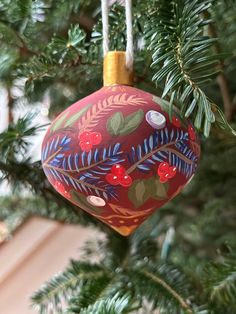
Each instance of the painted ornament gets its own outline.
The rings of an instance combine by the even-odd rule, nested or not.
[[[190,180],[196,171],[200,153],[200,147],[197,135],[191,123],[181,118],[177,110],[174,109],[170,119],[168,105],[159,98],[131,86],[132,75],[125,67],[125,52],[109,52],[104,62],[104,87],[98,91],[75,103],[59,115],[52,123],[45,136],[42,147],[42,163],[44,171],[53,187],[63,196],[75,205],[101,220],[121,234],[126,236],[130,234],[156,210],[165,204],[180,192]]]

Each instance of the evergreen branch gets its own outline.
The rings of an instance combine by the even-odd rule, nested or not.
[[[102,277],[96,278],[92,281],[86,284],[84,287],[76,297],[71,300],[70,304],[70,308],[73,308],[73,313],[81,313],[81,310],[90,306],[102,299],[102,295],[109,285],[112,279],[106,275]]]
[[[236,269],[235,256],[233,255],[227,258],[224,262],[220,263],[213,263],[207,266],[205,270],[205,277],[204,281],[205,283],[206,289],[212,303],[214,304],[226,306],[230,303],[234,306],[236,311],[235,301],[236,297]]]
[[[32,300],[34,307],[40,311],[40,313],[47,313],[48,309],[53,307],[55,312],[56,311],[60,312],[62,308],[62,301],[67,303],[71,296],[75,296],[78,292],[81,285],[85,283],[91,282],[105,275],[104,270],[101,266],[94,264],[71,261],[70,265],[62,274],[58,275],[53,278],[47,283],[37,292],[32,296]]]
[[[156,264],[149,262],[148,263],[136,268],[131,275],[138,293],[145,296],[152,304],[153,309],[157,308],[164,312],[170,314],[174,312],[183,311],[184,313],[191,314],[201,313],[199,308],[191,304],[188,299],[189,291],[189,287],[185,277],[179,270],[172,266],[166,263],[160,263]],[[148,285],[144,284],[144,283],[148,282]]]
[[[46,126],[44,125],[31,125],[37,115],[36,112],[31,112],[22,117],[18,119],[16,123],[10,123],[8,127],[4,132],[0,133],[0,142],[1,156],[7,159],[15,160],[17,156],[24,157],[30,145],[29,138],[30,136],[34,136]]]
[[[184,299],[169,285],[162,279],[156,275],[148,271],[144,270],[140,272],[145,275],[147,278],[147,280],[150,279],[158,285],[162,287],[162,289],[166,290],[171,296],[174,299],[179,303],[180,307],[184,309],[188,314],[194,314],[194,313],[190,307]]]
[[[122,296],[118,293],[112,297],[104,298],[95,302],[95,303],[91,305],[86,308],[79,310],[75,307],[73,307],[69,309],[69,313],[91,314],[123,314],[132,312],[135,308],[132,308],[134,302],[132,298],[129,294],[126,294]],[[136,310],[140,307],[135,307]]]
[[[117,295],[122,296],[122,291],[124,294],[125,288],[123,291],[122,286],[123,286],[122,277],[118,274],[114,274],[112,275],[101,277],[85,284],[81,289],[79,295],[73,298],[70,303],[70,308],[73,309],[73,313],[83,313],[83,311],[89,311],[94,308],[98,311],[95,313],[100,313],[98,309],[100,305],[97,305],[105,299],[107,303]],[[134,299],[131,301],[134,302]],[[108,272],[109,274],[109,269]]]
[[[17,46],[26,48],[25,42],[23,40],[19,34],[9,25],[1,21],[0,22],[0,33],[3,35],[2,40],[7,42],[9,45],[9,43],[12,44],[17,45]]]
[[[212,56],[209,49],[215,43],[216,39],[203,36],[203,30],[205,26],[210,21],[202,19],[202,13],[210,8],[212,0],[206,0],[202,1],[198,0],[172,1],[167,3],[163,0],[158,1],[157,10],[152,14],[150,31],[150,22],[146,30],[146,39],[149,44],[149,48],[152,52],[153,61],[152,66],[156,73],[153,78],[158,84],[165,81],[165,86],[162,97],[164,97],[169,94],[181,108],[182,114],[194,118],[194,124],[197,129],[201,129],[204,124],[204,132],[205,136],[209,135],[211,124],[215,122],[214,112],[211,109],[211,102],[199,86],[204,83],[220,71],[217,69],[219,56]]]

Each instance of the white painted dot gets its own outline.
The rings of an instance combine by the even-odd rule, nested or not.
[[[88,204],[89,202],[90,204],[95,206],[102,207],[106,205],[106,204],[105,200],[97,196],[91,195],[87,197]]]
[[[153,128],[157,129],[161,129],[165,127],[166,125],[166,119],[164,115],[159,112],[152,110],[151,110],[147,112],[145,116],[146,120]]]

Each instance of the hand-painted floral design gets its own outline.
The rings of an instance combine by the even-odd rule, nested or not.
[[[95,195],[91,195],[87,196],[87,198],[88,203],[90,203],[92,205],[99,207],[104,207],[106,204],[105,200],[102,198]]]
[[[44,171],[50,182],[58,192],[74,204],[112,227],[123,235],[128,235],[150,216],[153,212],[171,199],[185,186],[195,173],[200,155],[200,148],[197,136],[192,125],[187,121],[180,120],[178,112],[173,107],[173,118],[169,116],[169,105],[150,94],[128,86],[114,86],[112,87],[105,87],[68,108],[54,120],[45,137],[42,147],[42,161]]]
[[[126,172],[125,168],[122,165],[118,164],[114,164],[111,169],[111,173],[109,173],[106,175],[106,179],[108,183],[115,186],[116,185],[120,185],[124,187],[128,187],[132,185],[132,178]]]
[[[161,162],[158,167],[157,172],[160,178],[159,181],[162,183],[168,182],[167,181],[175,176],[177,172],[177,168],[174,166],[170,166],[169,163],[165,162]]]
[[[85,131],[79,135],[79,144],[82,150],[83,151],[88,152],[92,149],[94,145],[98,145],[100,144],[102,140],[102,136],[100,132],[89,132]]]
[[[154,110],[149,110],[146,114],[146,120],[150,125],[151,126],[155,129],[160,129],[164,128],[166,124],[166,120],[165,116],[161,113]]]

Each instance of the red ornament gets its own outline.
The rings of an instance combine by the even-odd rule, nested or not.
[[[63,112],[52,123],[46,134],[42,147],[42,163],[44,171],[49,180],[57,190],[74,204],[78,205],[78,210],[83,209],[110,226],[123,235],[128,235],[147,219],[152,213],[177,195],[195,173],[200,153],[199,142],[193,128],[187,120],[183,120],[179,126],[178,120],[169,119],[169,110],[164,106],[159,98],[141,90],[125,85],[117,85],[107,86],[77,102]],[[178,114],[177,110],[173,109],[175,118]]]

